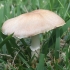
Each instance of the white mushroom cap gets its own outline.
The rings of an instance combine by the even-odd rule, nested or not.
[[[63,26],[65,23],[63,19],[61,17],[54,13],[48,10],[43,10],[39,9],[41,10],[37,10],[27,13],[23,14],[14,18],[8,19],[10,20],[5,21],[2,27],[2,31],[5,35],[9,35],[13,33],[14,33],[13,36],[20,38],[24,38],[36,35],[42,33],[46,32],[60,26]]]

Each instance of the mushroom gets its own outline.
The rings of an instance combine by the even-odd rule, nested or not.
[[[57,27],[63,26],[65,23],[65,21],[59,16],[53,12],[52,11],[39,9],[40,10],[35,10],[31,12],[19,15],[19,16],[9,19],[6,21],[4,23],[2,27],[2,30],[3,34],[8,35],[12,34],[13,33],[14,33],[13,36],[19,38],[19,39],[24,38],[31,37],[32,43],[31,41],[31,46],[30,47],[32,51],[32,57],[35,53],[35,56],[39,57],[38,56],[38,55],[35,51],[39,49],[40,49],[40,43],[39,34],[47,32]],[[38,53],[41,51],[37,51]]]

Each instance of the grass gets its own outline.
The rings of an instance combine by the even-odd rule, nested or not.
[[[0,0],[0,70],[70,70],[70,0]],[[11,36],[13,35],[7,36],[3,35],[1,31],[1,27],[4,22],[4,21],[8,19],[19,15],[23,13],[29,12],[33,10],[35,10],[36,9],[47,9],[52,11],[56,13],[62,17],[65,21],[66,23],[63,27],[57,28],[46,33],[42,35],[41,36],[41,42],[42,46],[40,55],[39,59],[37,58],[38,61],[37,64],[35,68],[32,68],[31,61],[34,59],[32,58],[31,60],[31,51],[29,47],[30,45],[30,39],[22,39],[17,41]]]

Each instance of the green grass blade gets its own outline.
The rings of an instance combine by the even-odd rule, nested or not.
[[[28,46],[28,44],[23,40],[25,39],[20,39],[20,41],[25,45],[23,46]]]
[[[55,46],[56,36],[56,29],[54,29],[48,41],[49,42],[45,42],[42,47],[42,53],[46,54],[45,55],[49,52],[49,48],[53,46],[54,44]]]
[[[0,30],[1,32],[1,27],[4,20],[4,3],[2,1],[0,4]]]
[[[61,66],[57,63],[54,64],[55,70],[63,70],[63,67]]]
[[[13,56],[13,51],[14,51],[10,43],[9,42],[8,40],[6,43],[7,52]]]
[[[11,37],[12,39],[12,35],[14,34],[12,34],[8,36],[1,42],[0,43],[0,49]]]
[[[41,53],[40,55],[39,64],[37,66],[37,70],[44,70],[44,61],[45,55]]]
[[[62,36],[62,35],[66,30],[67,32],[67,30],[70,26],[70,20],[68,20],[64,26],[60,28],[60,36]]]
[[[69,3],[65,12],[64,17],[65,18],[66,18],[68,11],[70,7],[70,3]]]
[[[0,4],[0,43],[2,41],[1,32],[1,28],[2,24],[4,21],[4,1],[1,1]]]
[[[29,69],[30,67],[30,66],[24,58],[19,54],[18,55],[18,56],[21,60],[24,64],[25,62],[25,64]]]
[[[10,14],[10,8],[12,1],[13,0],[8,0],[6,1],[5,2],[5,11],[4,11],[6,19],[9,19],[11,17]]]
[[[59,57],[60,45],[60,31],[58,27],[56,30],[56,38],[55,49],[55,58],[58,59]]]

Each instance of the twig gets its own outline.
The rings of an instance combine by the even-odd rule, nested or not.
[[[24,7],[27,13],[28,13],[28,11],[25,5],[24,6]]]
[[[0,56],[5,56],[13,58],[12,57],[11,55],[3,54],[0,53]]]
[[[15,56],[12,62],[12,65],[14,65],[14,62],[20,50],[19,51],[15,53]]]

